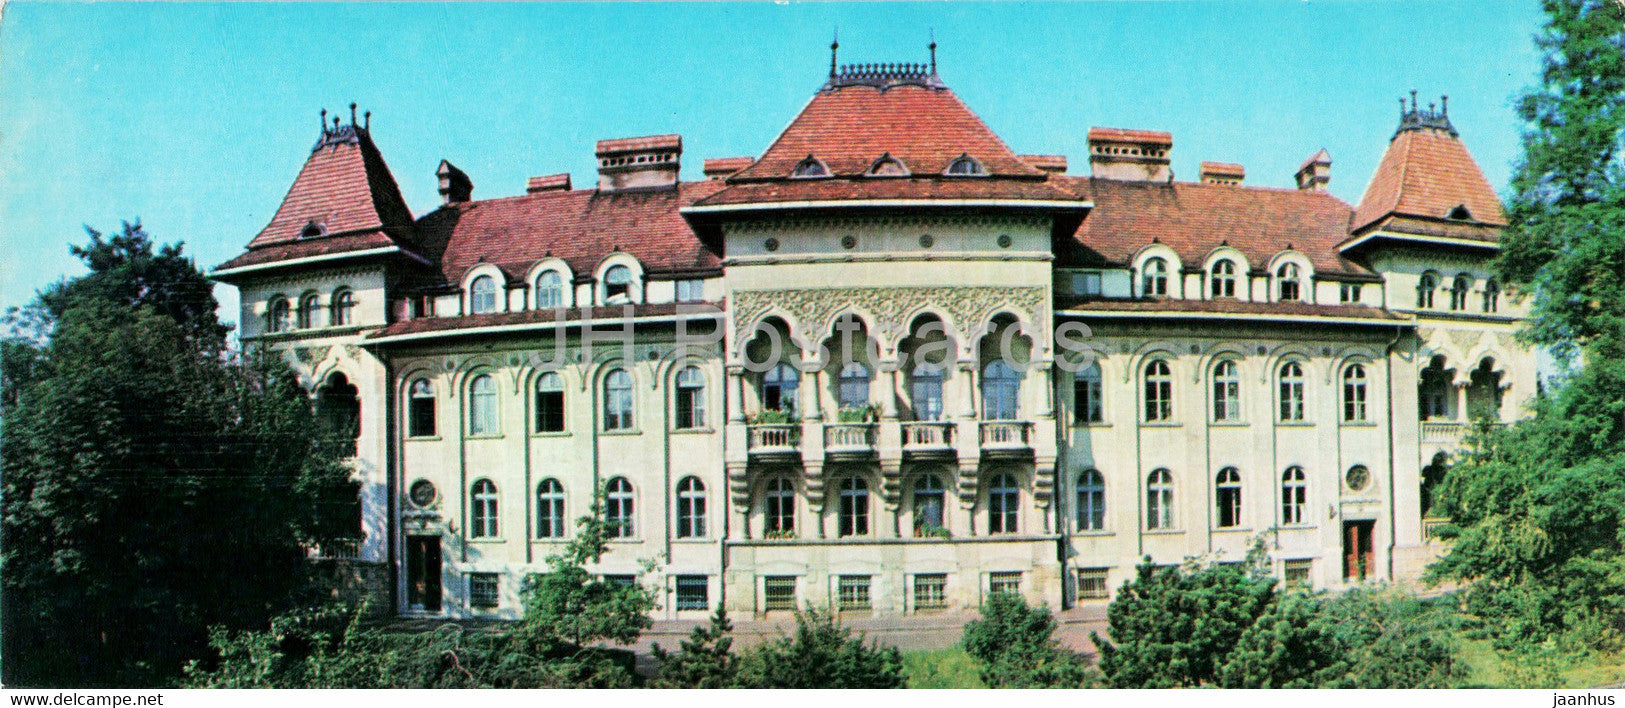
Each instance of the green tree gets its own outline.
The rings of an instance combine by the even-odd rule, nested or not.
[[[601,488],[596,492],[589,514],[578,518],[576,533],[560,552],[547,558],[548,572],[529,576],[524,590],[525,614],[521,625],[524,631],[540,638],[582,646],[602,640],[628,645],[653,624],[648,615],[656,606],[652,592],[636,583],[618,584],[593,575],[587,568],[608,551],[609,527],[603,513],[603,492]]]
[[[866,642],[838,623],[829,613],[809,608],[796,614],[797,625],[794,634],[765,643],[746,653],[740,662],[739,677],[742,686],[752,688],[810,689],[847,688],[902,688],[906,681],[900,652],[894,647],[884,647]]]
[[[981,618],[965,624],[961,642],[968,654],[979,663],[982,682],[990,688],[1078,688],[1086,685],[1090,678],[1088,670],[1078,655],[1062,647],[1053,636],[1057,624],[1048,607],[1027,605],[1020,596],[1010,593],[997,593],[988,598],[981,608]]]
[[[1218,685],[1228,688],[1446,688],[1461,677],[1452,609],[1440,603],[1431,604],[1391,590],[1376,591],[1357,589],[1335,596],[1292,592],[1282,596],[1243,634],[1217,674]]]
[[[1091,636],[1101,653],[1100,668],[1110,686],[1124,688],[1192,687],[1212,683],[1231,648],[1270,606],[1275,594],[1275,581],[1263,571],[1261,551],[1255,550],[1247,564],[1219,564],[1156,568],[1147,561],[1138,567],[1136,578],[1123,586],[1108,609],[1108,630],[1115,643],[1097,634]]]
[[[696,626],[687,639],[680,642],[678,653],[669,653],[656,643],[653,648],[653,654],[658,665],[658,676],[652,685],[657,688],[691,688],[714,689],[734,687],[737,682],[738,660],[732,652],[732,625],[723,609],[719,607],[706,625]]]

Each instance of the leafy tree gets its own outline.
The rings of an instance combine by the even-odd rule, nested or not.
[[[968,654],[980,664],[980,676],[984,684],[993,688],[1076,688],[1086,685],[1090,677],[1087,668],[1078,655],[1060,646],[1053,636],[1056,626],[1055,618],[1046,607],[1028,605],[1016,594],[1000,593],[989,597],[981,609],[981,618],[966,624],[961,642]]]
[[[1147,561],[1138,567],[1136,579],[1124,585],[1108,609],[1108,629],[1116,644],[1097,634],[1091,636],[1101,652],[1100,667],[1110,686],[1144,688],[1191,687],[1212,683],[1231,648],[1270,606],[1275,594],[1275,582],[1263,570],[1261,550],[1256,550],[1246,565],[1215,565],[1156,568]]]
[[[648,615],[655,607],[654,593],[636,584],[624,585],[607,581],[590,573],[587,566],[598,561],[608,550],[609,527],[603,513],[603,493],[601,489],[595,494],[590,513],[578,519],[576,533],[559,553],[547,557],[549,572],[528,577],[525,592],[525,615],[521,625],[525,632],[549,641],[568,642],[580,647],[601,640],[629,644],[653,624]]]
[[[688,639],[682,641],[676,654],[669,653],[656,643],[653,648],[653,654],[659,666],[659,675],[652,685],[657,688],[691,688],[714,689],[735,687],[740,662],[732,653],[731,623],[720,606],[706,625],[695,627]]]
[[[1346,650],[1321,598],[1305,594],[1291,593],[1279,599],[1244,632],[1218,671],[1216,683],[1226,688],[1311,688],[1330,684],[1348,673]]]
[[[797,613],[796,633],[762,644],[744,655],[740,664],[739,674],[741,686],[752,688],[810,689],[847,688],[902,688],[906,680],[900,653],[896,648],[867,643],[840,624],[829,613],[810,608]]]

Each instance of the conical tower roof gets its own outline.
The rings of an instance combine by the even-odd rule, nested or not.
[[[1446,103],[1437,108],[1418,109],[1413,95],[1411,107],[1402,111],[1401,122],[1354,215],[1352,230],[1356,234],[1377,230],[1432,234],[1448,230],[1449,235],[1492,240],[1506,223],[1504,210],[1496,193],[1448,119]]]

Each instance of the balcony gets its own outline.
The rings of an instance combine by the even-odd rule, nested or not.
[[[980,426],[981,450],[985,456],[1019,456],[1032,454],[1031,436],[1032,430],[1032,423],[1025,421],[983,421]]]
[[[829,423],[824,425],[824,445],[826,454],[834,456],[868,456],[874,454],[876,443],[876,423]]]
[[[302,544],[308,558],[315,560],[358,560],[361,556],[362,539],[356,538],[330,538],[311,543]]]
[[[1450,421],[1422,421],[1421,442],[1426,444],[1458,445],[1466,432],[1466,425],[1460,422]]]
[[[904,453],[910,455],[953,455],[953,436],[954,424],[950,422],[934,421],[915,421],[901,423]]]
[[[791,457],[799,455],[800,432],[801,428],[800,423],[764,423],[748,425],[748,453],[754,457]]]

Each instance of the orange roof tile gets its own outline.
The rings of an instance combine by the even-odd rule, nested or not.
[[[326,234],[338,235],[378,229],[407,246],[412,242],[412,216],[395,182],[366,129],[353,126],[343,126],[330,132],[324,130],[324,136],[305,163],[270,222],[249,244],[250,249],[298,239],[310,222],[318,223]]]
[[[1505,226],[1506,220],[1500,200],[1465,146],[1458,138],[1442,129],[1402,129],[1393,139],[1377,169],[1355,213],[1353,231],[1361,231],[1390,215],[1416,217],[1423,219],[1447,220],[1456,207],[1464,205],[1471,217],[1463,221],[1493,226]]]

